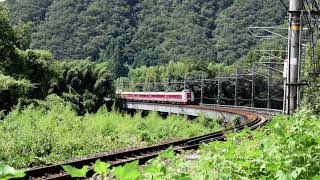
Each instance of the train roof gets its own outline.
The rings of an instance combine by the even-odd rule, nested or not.
[[[136,92],[122,91],[118,91],[115,93],[128,94],[179,94],[189,92],[191,91],[185,91],[171,92]],[[192,91],[191,93],[193,93]]]

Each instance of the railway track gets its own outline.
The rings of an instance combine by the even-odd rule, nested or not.
[[[200,144],[215,141],[221,141],[225,139],[224,134],[229,131],[233,131],[234,128],[224,129],[224,130],[188,139],[171,142],[152,146],[148,147],[125,151],[117,153],[113,153],[85,159],[45,167],[30,169],[26,171],[26,175],[25,179],[52,179],[50,180],[70,179],[70,176],[65,172],[63,170],[62,165],[70,165],[79,168],[83,167],[85,165],[89,166],[97,160],[99,159],[102,161],[109,162],[112,167],[118,166],[132,161],[139,160],[139,164],[143,164],[147,161],[157,156],[163,151],[171,147],[177,152],[184,150],[189,150],[198,148]],[[259,113],[251,112],[245,110],[225,108],[218,107],[200,106],[189,106],[187,107],[218,111],[231,113],[242,116],[246,118],[246,122],[241,125],[236,127],[236,130],[240,131],[247,127],[251,128],[253,130],[257,128],[262,126],[267,123],[269,119],[267,115]],[[91,177],[94,173],[92,169],[86,174]]]

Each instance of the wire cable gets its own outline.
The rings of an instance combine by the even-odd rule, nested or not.
[[[312,5],[313,3],[316,8],[318,12],[319,11],[319,7],[317,1],[316,0],[312,0]]]
[[[285,8],[286,8],[287,12],[289,12],[289,9],[287,5],[286,7],[286,4],[282,1],[284,0],[280,0],[280,1]]]

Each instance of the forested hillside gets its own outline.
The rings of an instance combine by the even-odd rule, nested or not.
[[[249,49],[255,45],[257,41],[247,33],[246,28],[253,25],[265,26],[281,24],[286,12],[280,1],[266,0],[253,1],[249,0],[107,0],[40,0],[6,0],[11,11],[10,18],[13,23],[33,21],[33,26],[31,33],[31,42],[30,47],[34,49],[42,49],[51,51],[56,59],[89,59],[109,62],[117,75],[125,75],[128,71],[124,65],[127,64],[135,67],[143,65],[151,66],[179,60],[183,58],[188,58],[199,61],[219,62],[230,64],[236,61],[245,55]]]
[[[8,113],[16,105],[24,106],[31,103],[36,104],[42,103],[38,101],[44,99],[49,95],[53,93],[59,95],[62,99],[67,100],[72,103],[74,108],[80,113],[91,112],[96,111],[101,105],[105,104],[105,98],[112,96],[114,92],[113,88],[112,75],[105,63],[97,63],[83,60],[81,61],[62,61],[64,62],[55,61],[51,53],[43,50],[23,50],[27,42],[27,37],[26,24],[22,24],[18,26],[13,26],[9,25],[8,10],[0,3],[0,119],[3,112]]]

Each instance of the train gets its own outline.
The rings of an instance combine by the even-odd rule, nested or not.
[[[116,93],[117,97],[123,100],[129,101],[146,102],[168,103],[179,104],[193,104],[194,102],[194,94],[192,91],[188,90],[184,90],[180,92],[127,92],[119,90]]]

